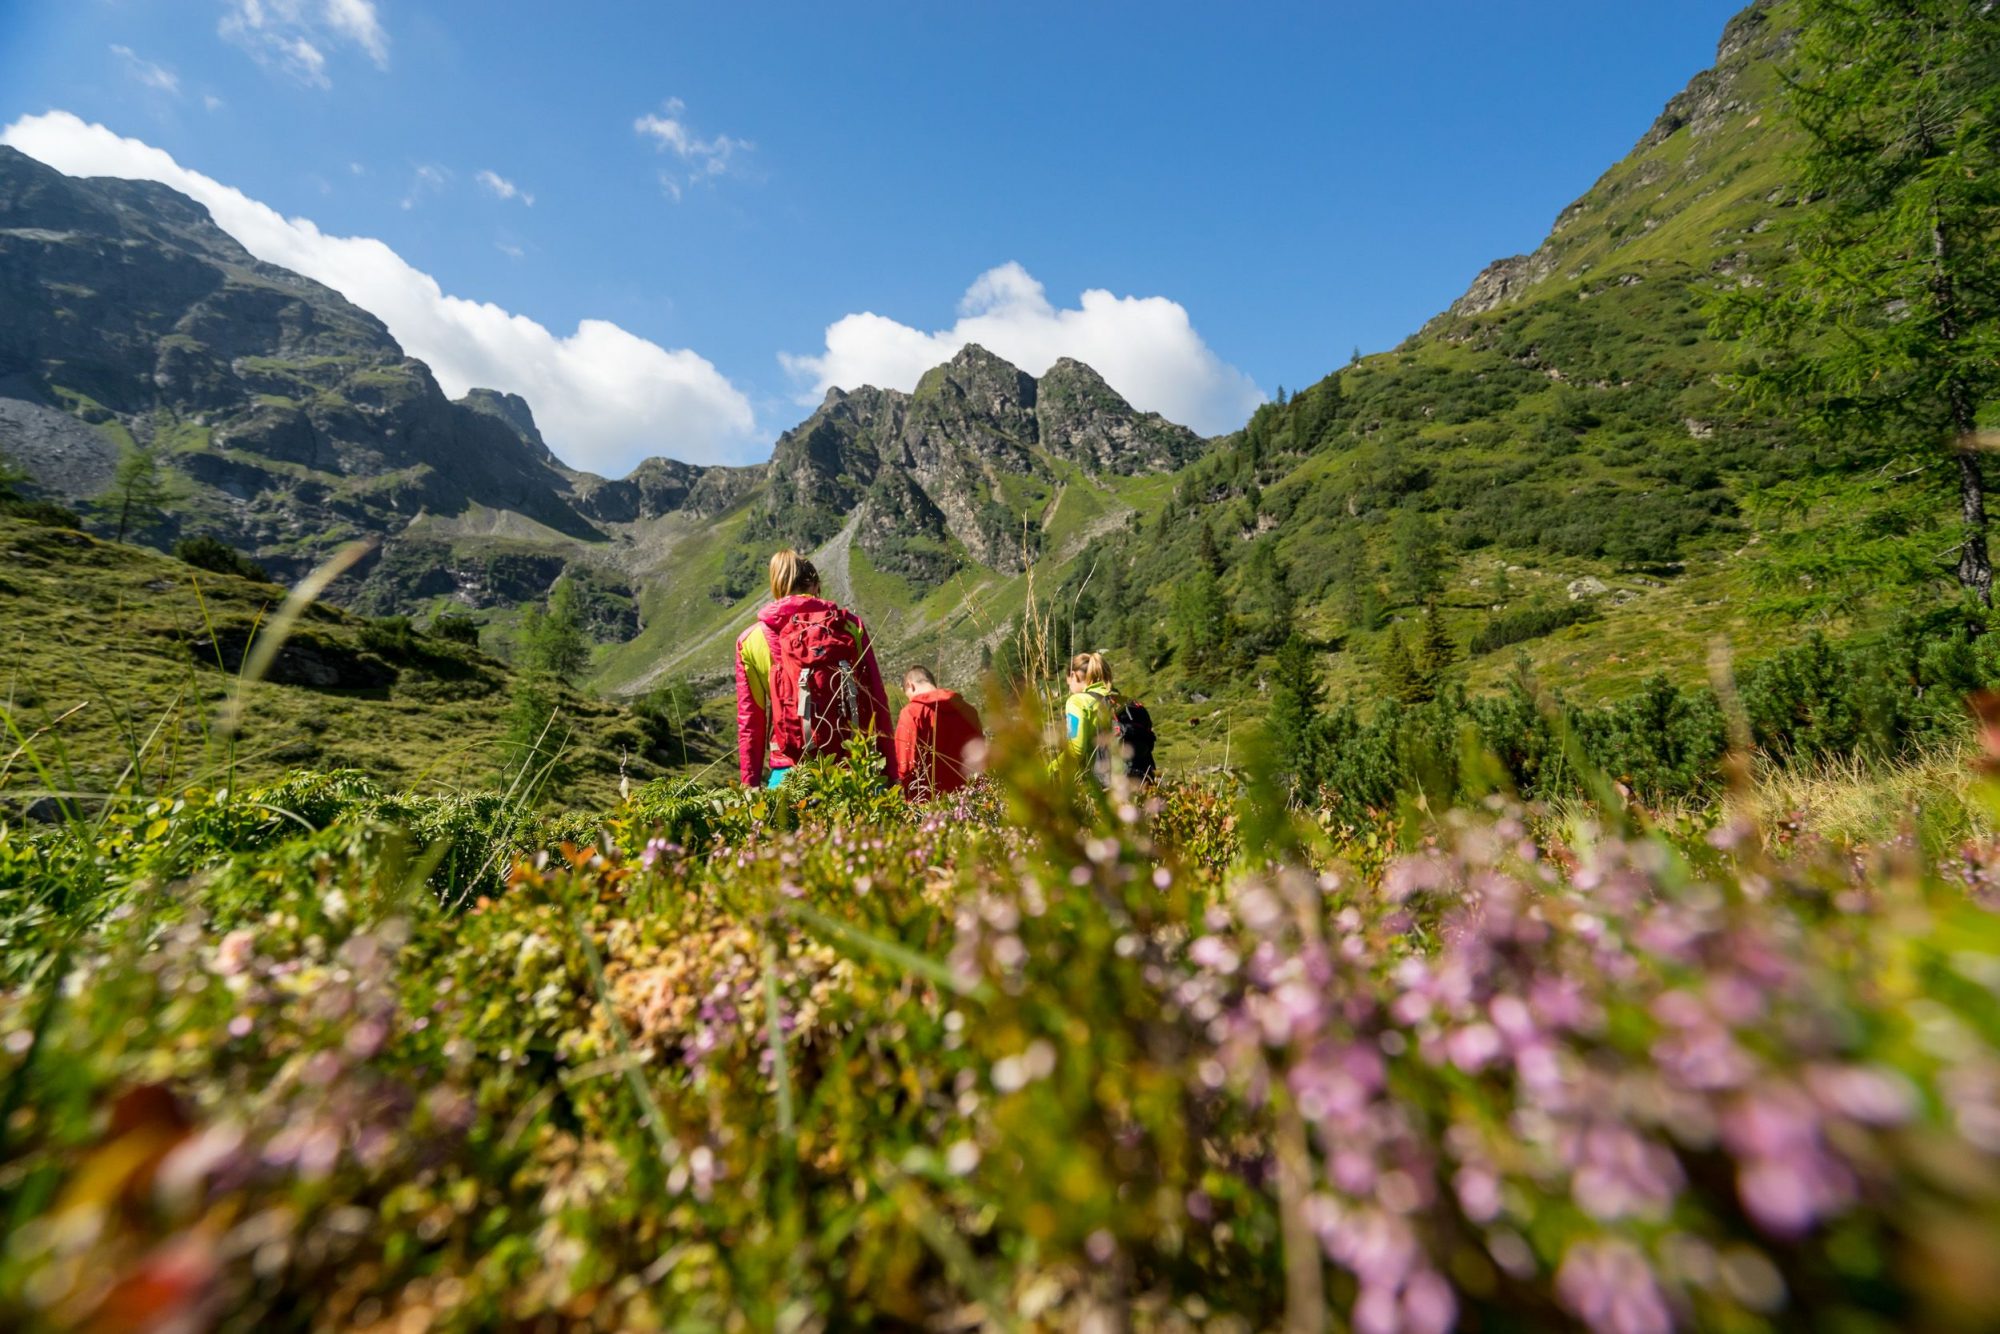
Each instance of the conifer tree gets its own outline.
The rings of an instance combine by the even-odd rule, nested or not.
[[[1391,568],[1397,594],[1411,603],[1422,602],[1436,594],[1443,586],[1446,564],[1446,553],[1442,536],[1435,521],[1423,514],[1412,510],[1398,511],[1391,528]]]
[[[546,674],[564,681],[571,681],[589,665],[590,647],[584,628],[583,608],[573,580],[565,577],[557,583],[546,607],[530,607],[523,617],[521,636],[521,663],[528,671]]]
[[[570,756],[568,728],[561,712],[558,693],[548,674],[526,669],[517,675],[510,693],[504,731],[499,742],[500,762],[496,776],[502,787],[526,801],[565,786],[573,779],[577,765]]]
[[[1821,426],[1845,426],[1861,439],[1914,438],[1952,462],[1959,508],[1958,580],[1964,589],[1990,604],[1992,587],[1982,456],[1976,436],[1979,411],[2000,393],[2000,153],[2000,21],[1990,0],[1802,0],[1795,19],[1800,33],[1784,106],[1804,136],[1796,166],[1800,191],[1814,201],[1799,232],[1796,257],[1763,286],[1725,302],[1718,323],[1724,332],[1745,334],[1765,357],[1743,376],[1750,387],[1803,409]]]
[[[1277,652],[1274,665],[1271,702],[1267,717],[1273,758],[1291,779],[1294,794],[1309,794],[1319,787],[1325,759],[1325,692],[1312,646],[1295,632],[1288,636]]]
[[[1381,666],[1382,689],[1391,699],[1406,705],[1423,703],[1433,698],[1434,693],[1419,672],[1399,626],[1391,625],[1383,652]]]
[[[1431,698],[1441,692],[1458,657],[1458,652],[1438,612],[1435,601],[1427,604],[1421,633],[1415,655],[1415,670]]]
[[[111,484],[99,502],[117,513],[116,541],[123,542],[132,526],[161,516],[165,508],[179,498],[182,491],[151,450],[141,447],[129,451],[119,461]]]
[[[1197,557],[1202,567],[1212,575],[1220,577],[1224,570],[1224,561],[1216,540],[1211,523],[1204,521],[1199,525],[1197,541]]]

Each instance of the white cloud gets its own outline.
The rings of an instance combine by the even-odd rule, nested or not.
[[[114,44],[109,49],[125,66],[132,77],[141,85],[172,96],[179,96],[179,79],[172,70],[138,56],[132,49],[124,45]]]
[[[203,96],[204,108],[210,112],[220,111],[225,105],[224,99],[211,93]]]
[[[873,313],[849,314],[826,328],[824,351],[817,355],[779,354],[785,369],[812,387],[799,401],[811,404],[834,386],[850,390],[865,384],[911,391],[925,370],[948,360],[968,343],[976,343],[1038,377],[1063,355],[1088,363],[1134,405],[1211,435],[1238,428],[1265,396],[1248,376],[1220,360],[1195,331],[1184,306],[1164,297],[1119,297],[1099,288],[1083,292],[1077,308],[1055,308],[1040,283],[1018,263],[1010,262],[983,273],[960,299],[957,322],[948,329],[930,333]]]
[[[332,30],[350,39],[362,48],[380,69],[388,66],[388,40],[381,25],[372,0],[327,0],[324,9],[326,22]]]
[[[344,43],[359,47],[380,70],[388,67],[388,41],[373,0],[224,0],[224,14],[218,25],[219,35],[242,48],[261,64],[285,74],[310,87],[329,88],[327,48]]]
[[[442,167],[431,164],[421,164],[414,169],[411,184],[400,204],[403,210],[411,210],[426,196],[442,192],[451,175]]]
[[[534,194],[521,190],[511,181],[490,170],[482,170],[476,174],[476,180],[483,186],[500,199],[509,200],[519,199],[524,205],[532,207],[534,203]]]
[[[645,114],[634,120],[634,132],[652,141],[657,151],[672,154],[681,165],[676,169],[660,171],[659,177],[663,190],[678,203],[685,186],[722,177],[731,171],[737,156],[754,150],[754,143],[725,134],[703,139],[691,129],[684,117],[685,105],[678,97],[665,102],[661,112]]]
[[[525,257],[525,250],[517,244],[504,240],[497,240],[495,243],[498,250],[509,258],[518,261]]]
[[[666,454],[695,462],[742,462],[762,455],[750,402],[710,362],[688,349],[666,349],[603,320],[582,320],[573,333],[561,337],[534,320],[494,305],[444,294],[433,277],[411,266],[379,239],[327,235],[308,219],[288,219],[258,201],[178,164],[168,153],[61,111],[18,119],[0,133],[1,141],[67,173],[155,180],[182,191],[207,207],[219,225],[259,258],[314,278],[381,318],[407,351],[428,363],[447,393],[455,397],[478,385],[516,392],[528,398],[551,445],[571,464],[618,475],[648,454]]]

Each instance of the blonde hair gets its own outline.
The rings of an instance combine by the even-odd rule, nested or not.
[[[1111,667],[1103,654],[1096,652],[1084,652],[1076,655],[1070,660],[1068,671],[1071,676],[1081,678],[1086,686],[1097,684],[1110,684],[1112,679]]]
[[[771,558],[769,566],[769,586],[773,598],[778,599],[802,593],[815,594],[820,590],[820,577],[813,563],[794,549],[789,548],[776,552]]]

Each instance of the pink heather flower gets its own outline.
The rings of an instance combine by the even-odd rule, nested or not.
[[[1322,1233],[1322,1242],[1330,1258],[1353,1273],[1364,1288],[1379,1287],[1393,1293],[1415,1266],[1418,1258],[1418,1244],[1409,1223],[1400,1217],[1379,1209],[1365,1208],[1343,1215]]]
[[[1745,1093],[1723,1112],[1721,1126],[1726,1146],[1739,1157],[1766,1156],[1811,1150],[1819,1142],[1819,1108],[1797,1088],[1783,1083],[1770,1083]]]
[[[1240,958],[1235,950],[1225,941],[1214,935],[1205,935],[1194,941],[1189,950],[1189,957],[1192,962],[1201,967],[1226,976],[1234,973],[1240,965]]]
[[[248,1036],[253,1030],[253,1022],[249,1015],[240,1014],[232,1018],[228,1026],[228,1032],[232,1037],[240,1039]]]
[[[1512,1044],[1517,1044],[1536,1035],[1536,1025],[1528,1004],[1516,995],[1500,995],[1488,1005],[1488,1014],[1495,1027]]]
[[[1373,1190],[1377,1179],[1376,1167],[1370,1155],[1352,1148],[1336,1150],[1329,1163],[1328,1176],[1333,1185],[1350,1196],[1365,1196]]]
[[[254,957],[255,935],[249,929],[239,929],[227,933],[217,948],[215,959],[216,971],[225,976],[235,976],[245,971]]]
[[[1547,1041],[1538,1039],[1522,1046],[1515,1054],[1514,1062],[1517,1077],[1524,1088],[1546,1099],[1564,1090],[1566,1082],[1564,1071],[1555,1046]]]
[[[1454,1328],[1458,1314],[1455,1295],[1449,1283],[1435,1271],[1423,1270],[1412,1276],[1405,1287],[1402,1300],[1403,1328],[1406,1334],[1447,1334]]]
[[[1323,1027],[1327,1017],[1326,998],[1305,982],[1293,980],[1282,983],[1271,996],[1271,1004],[1265,1007],[1265,1026],[1267,1039],[1275,1046],[1287,1040],[1308,1037]]]
[[[668,846],[666,840],[659,838],[655,838],[648,841],[641,853],[640,861],[644,869],[651,870],[659,859],[666,853]]]
[[[1579,1207],[1600,1220],[1609,1221],[1628,1216],[1659,1217],[1666,1212],[1683,1181],[1677,1158],[1664,1147],[1646,1140],[1622,1125],[1600,1123],[1583,1131],[1577,1146],[1578,1166],[1572,1181],[1572,1195]]]
[[[1738,1169],[1738,1195],[1745,1209],[1764,1231],[1781,1238],[1796,1238],[1810,1231],[1817,1222],[1842,1208],[1852,1197],[1853,1179],[1844,1166],[1816,1148],[1748,1160]]]
[[[1366,1107],[1383,1085],[1385,1067],[1379,1049],[1359,1043],[1330,1048],[1323,1045],[1289,1071],[1286,1080],[1307,1120],[1318,1122],[1331,1117],[1351,1115]]]
[[[1448,883],[1448,871],[1442,859],[1432,854],[1398,858],[1387,868],[1381,879],[1380,894],[1389,903],[1402,903],[1420,893],[1441,888]]]
[[[1351,1323],[1354,1334],[1402,1334],[1401,1314],[1396,1292],[1392,1287],[1364,1286],[1358,1294],[1351,1313]]]
[[[321,1123],[308,1130],[300,1141],[296,1162],[298,1173],[309,1180],[323,1178],[331,1173],[340,1159],[341,1137],[338,1129]]]
[[[1749,1057],[1727,1032],[1719,1028],[1703,1028],[1660,1040],[1652,1049],[1655,1063],[1686,1086],[1694,1089],[1715,1090],[1737,1087],[1749,1079],[1754,1069]]]
[[[1724,973],[1709,978],[1704,990],[1710,1009],[1719,1018],[1732,1026],[1743,1027],[1760,1022],[1767,1010],[1767,991],[1763,986],[1742,974]]]
[[[1448,1057],[1453,1064],[1468,1074],[1476,1074],[1501,1055],[1504,1049],[1499,1033],[1490,1024],[1476,1023],[1455,1030],[1446,1037],[1445,1044]]]
[[[1492,1171],[1483,1167],[1469,1166],[1459,1171],[1454,1180],[1454,1188],[1461,1207],[1467,1218],[1476,1223],[1484,1224],[1498,1216],[1502,1207],[1500,1180]]]
[[[1577,1242],[1567,1250],[1556,1277],[1556,1293],[1561,1304],[1597,1334],[1670,1334],[1674,1323],[1645,1256],[1627,1241],[1610,1239]]]
[[[389,1025],[380,1018],[366,1018],[352,1025],[344,1036],[343,1045],[348,1054],[358,1060],[367,1060],[378,1054],[386,1042]]]
[[[1902,1124],[1914,1114],[1917,1099],[1915,1091],[1907,1079],[1898,1072],[1878,1067],[1842,1066],[1820,1066],[1807,1071],[1806,1083],[1820,1103],[1829,1110],[1849,1119],[1866,1125],[1887,1126]]]
[[[1755,836],[1755,824],[1747,818],[1740,817],[1717,826],[1708,832],[1704,839],[1713,849],[1728,851],[1748,844]]]

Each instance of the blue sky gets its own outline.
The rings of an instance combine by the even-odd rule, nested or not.
[[[0,118],[13,142],[67,170],[169,176],[168,164],[315,226],[305,236],[205,199],[255,253],[317,273],[378,313],[445,380],[514,377],[566,458],[616,473],[647,452],[730,461],[759,458],[828,383],[907,380],[972,335],[1027,363],[1067,353],[1093,361],[1127,396],[1212,432],[1236,426],[1260,394],[1309,383],[1362,350],[1390,347],[1458,294],[1488,260],[1535,246],[1558,211],[1626,150],[1712,52],[1736,0],[1445,0],[1400,4],[493,4],[411,0],[0,0]],[[401,266],[362,246],[323,254],[328,238],[378,238]],[[423,274],[460,304],[424,311]]]

